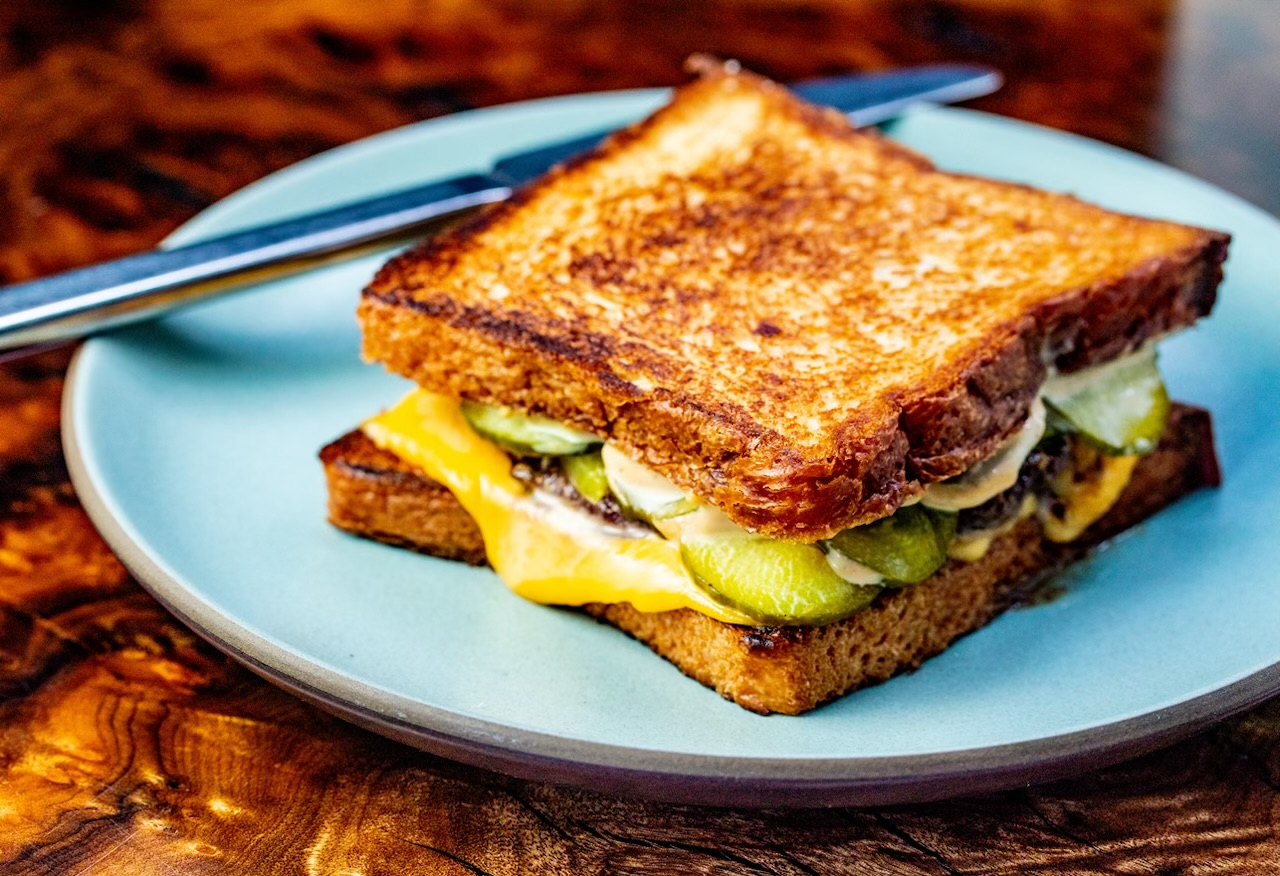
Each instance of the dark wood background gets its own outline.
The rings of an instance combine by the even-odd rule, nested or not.
[[[350,727],[263,683],[199,641],[141,590],[92,530],[67,481],[60,454],[58,403],[67,355],[57,352],[0,367],[0,871],[6,874],[759,873],[1280,873],[1280,699],[1162,752],[1068,781],[951,802],[866,810],[747,811],[667,806],[524,782],[443,761]],[[1099,137],[1185,167],[1276,212],[1280,207],[1280,11],[1275,0],[710,0],[424,2],[332,0],[119,0],[94,4],[0,0],[0,283],[147,248],[193,213],[252,180],[310,154],[389,127],[472,107],[557,93],[677,82],[684,56],[696,49],[730,56],[782,80],[931,60],[978,60],[1004,68],[1010,85],[980,107]]]

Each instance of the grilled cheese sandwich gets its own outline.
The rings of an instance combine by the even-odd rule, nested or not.
[[[405,400],[325,450],[333,522],[358,533],[491,565],[514,592],[537,602],[582,607],[641,638],[690,674],[757,711],[798,711],[911,665],[990,617],[1014,585],[995,587],[991,574],[1028,580],[1140,506],[1132,487],[1163,467],[1176,472],[1162,501],[1215,478],[1206,423],[1170,407],[1150,343],[1208,313],[1227,241],[1215,232],[1114,214],[1061,195],[937,172],[925,159],[800,102],[772,83],[725,69],[678,90],[670,106],[475,219],[390,262],[365,292],[360,309],[366,354],[420,384]],[[874,653],[874,667],[811,665],[781,693],[765,693],[728,654],[752,641],[773,641],[766,627],[814,644],[896,614],[920,629],[897,631],[913,645]],[[359,471],[391,472],[419,504],[410,522],[352,486]],[[936,614],[956,592],[978,600],[953,620]],[[752,656],[754,679],[775,674]],[[363,454],[379,460],[374,468],[347,463]]]

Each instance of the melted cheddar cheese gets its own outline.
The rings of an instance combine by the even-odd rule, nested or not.
[[[1051,486],[1056,500],[1045,505],[1040,517],[1045,537],[1051,541],[1065,543],[1078,539],[1086,529],[1100,518],[1116,503],[1129,481],[1140,457],[1134,455],[1116,456],[1095,452],[1077,442],[1073,447],[1072,459],[1073,465]]]
[[[421,468],[427,476],[448,488],[479,526],[491,566],[513,592],[537,603],[564,605],[628,602],[643,613],[689,608],[727,623],[752,624],[751,618],[719,602],[697,585],[685,567],[676,544],[659,537],[631,537],[615,534],[582,513],[531,491],[511,475],[511,461],[505,452],[476,433],[464,419],[456,400],[419,390],[409,394],[401,403],[365,422],[361,428],[376,445]]]

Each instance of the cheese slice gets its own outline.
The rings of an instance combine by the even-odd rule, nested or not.
[[[1103,516],[1118,500],[1128,483],[1140,457],[1135,455],[1115,456],[1098,453],[1086,476],[1077,478],[1070,468],[1053,486],[1062,513],[1056,513],[1050,504],[1045,506],[1040,516],[1045,537],[1054,542],[1065,543],[1077,540],[1087,528]],[[1081,454],[1076,454],[1078,466]]]
[[[580,512],[539,495],[511,476],[511,461],[506,453],[477,434],[463,418],[457,400],[417,389],[392,408],[365,422],[361,429],[375,444],[420,468],[430,478],[446,486],[479,526],[491,566],[508,587],[520,596],[538,603],[575,606],[590,603],[629,603],[644,613],[690,608],[726,623],[755,625],[749,616],[721,603],[696,584],[681,559],[677,545],[659,537],[629,537],[615,534]]]

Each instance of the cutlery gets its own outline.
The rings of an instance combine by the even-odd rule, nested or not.
[[[174,248],[154,250],[31,281],[0,288],[0,351],[43,347],[156,316],[179,307],[263,282],[408,242],[474,208],[510,197],[511,192],[559,163],[596,145],[609,131],[599,132],[501,158],[487,171],[444,180]],[[864,126],[886,121],[914,103],[950,103],[982,96],[999,88],[1002,80],[997,71],[976,65],[934,65],[887,72],[843,76],[801,83],[792,89],[804,98],[845,111],[854,124]]]

